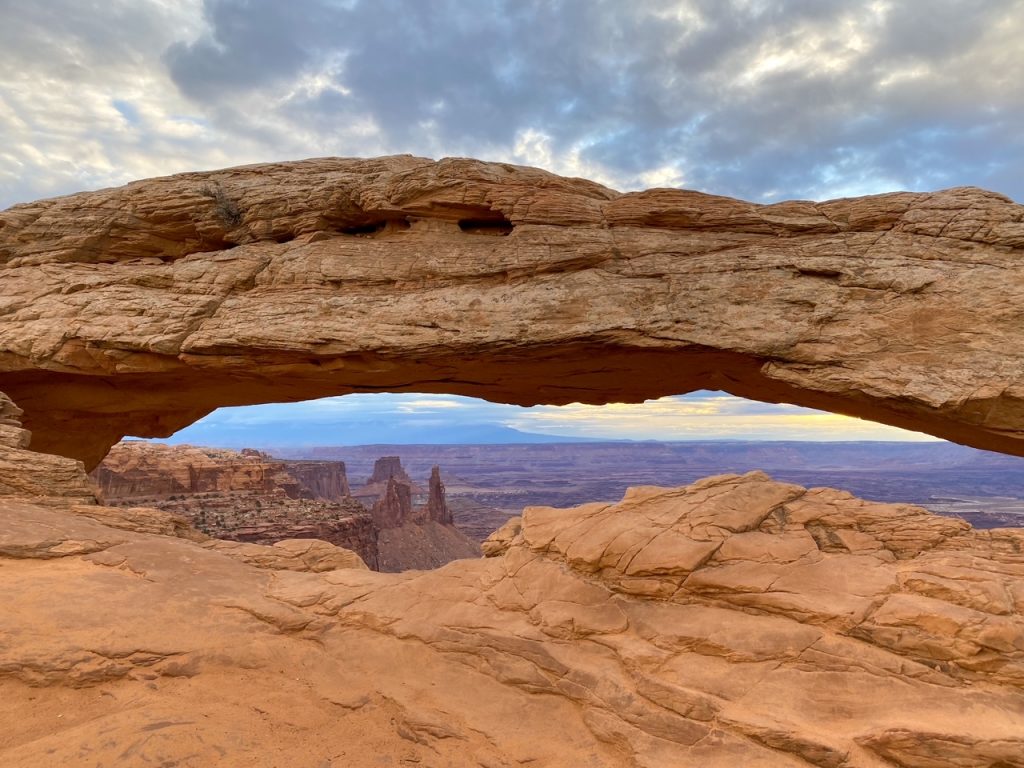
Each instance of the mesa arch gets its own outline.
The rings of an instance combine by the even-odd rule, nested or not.
[[[220,406],[307,399],[356,391],[410,391],[463,394],[519,404],[630,401],[706,388],[760,400],[791,402],[914,429],[981,448],[1024,454],[1024,207],[1002,196],[975,188],[763,206],[689,191],[660,189],[624,195],[591,182],[504,164],[397,156],[370,160],[322,159],[185,174],[22,205],[0,213],[0,388],[24,410],[34,449],[96,463],[123,434],[163,437]]]

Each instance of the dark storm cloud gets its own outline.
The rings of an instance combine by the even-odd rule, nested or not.
[[[320,55],[324,43],[328,46],[343,42],[332,34],[342,27],[343,10],[332,13],[328,3],[291,4],[272,0],[268,2],[237,0],[222,2],[205,2],[205,12],[212,34],[195,41],[174,43],[165,53],[165,59],[174,80],[185,94],[199,100],[219,102],[240,89],[255,88],[295,76]]]

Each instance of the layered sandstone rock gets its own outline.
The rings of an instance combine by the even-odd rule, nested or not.
[[[366,508],[347,495],[348,485],[343,462],[323,461],[282,461],[250,448],[239,451],[181,445],[167,445],[133,441],[116,444],[101,464],[91,473],[107,503],[121,506],[145,504],[179,516],[216,539],[257,544],[271,544],[292,539],[317,539],[356,553],[370,568],[378,568],[377,529]],[[267,551],[262,557],[280,557],[281,549]]]
[[[88,480],[81,462],[63,457],[41,454],[27,449],[32,436],[21,424],[22,410],[4,393],[0,391],[0,496],[15,496],[34,498],[60,499],[85,503],[95,503],[95,492]]]
[[[518,537],[522,529],[522,517],[516,516],[510,518],[490,535],[482,544],[482,554],[486,557],[493,557],[504,555],[508,550],[510,546]]]
[[[95,522],[104,529],[179,538],[222,550],[231,556],[264,568],[320,571],[341,567],[366,568],[358,553],[322,541],[285,541],[273,549],[254,544],[241,545],[213,540],[193,526],[194,509],[180,515],[165,509],[136,506],[104,506],[97,503],[96,491],[81,462],[25,450],[29,434],[19,426],[21,411],[4,393],[0,394],[0,538],[8,542],[0,545],[0,557],[58,558],[104,548],[104,544],[88,538],[77,540],[75,530],[96,530]],[[182,488],[153,472],[138,472],[139,464],[152,465],[153,454],[142,444],[135,444],[135,461],[131,460],[132,450],[117,451],[115,460],[133,476],[133,482],[111,482],[110,487],[150,493]],[[59,509],[63,516],[51,517],[53,530],[33,539],[17,541],[22,530],[17,520],[24,510],[39,510],[40,506]],[[362,540],[358,535],[349,535],[354,544]],[[248,457],[263,456],[257,452],[248,452]],[[376,557],[375,545],[368,555]],[[319,531],[302,531],[308,536]],[[127,540],[114,535],[113,541]]]
[[[268,493],[280,491],[292,499],[304,498],[337,501],[349,496],[344,463],[329,461],[281,461],[254,449],[233,450],[181,445],[176,446],[129,440],[114,446],[101,463],[91,474],[105,498],[112,500],[138,499],[143,498],[161,500],[173,495],[204,493]]]
[[[286,471],[297,480],[302,490],[302,495],[308,494],[310,498],[331,501],[336,501],[351,496],[351,492],[344,462],[332,461],[311,461],[307,460],[293,461],[285,462]]]
[[[392,477],[387,482],[379,498],[373,503],[372,514],[375,525],[381,529],[396,528],[412,521],[412,499],[410,486]]]
[[[457,159],[435,161],[404,156],[365,160],[321,159],[181,175],[24,205],[0,213],[0,385],[23,409],[37,449],[83,459],[91,468],[122,435],[167,435],[218,406],[301,399],[359,391],[451,392],[523,404],[629,401],[705,388],[768,401],[786,401],[908,427],[984,448],[1024,454],[1024,340],[1020,332],[1024,208],[999,195],[974,188],[763,206],[691,191],[662,189],[623,194],[584,180],[563,178],[535,169]]]
[[[227,554],[259,568],[320,573],[341,569],[367,570],[366,560],[354,551],[333,545],[326,541],[314,538],[304,537],[300,539],[285,539],[277,541],[269,546],[217,539],[210,539],[204,543],[204,548]]]
[[[1024,540],[1019,530],[978,531],[912,507],[868,503],[835,491],[774,483],[762,474],[717,477],[680,489],[634,488],[622,502],[559,511],[533,507],[489,542],[487,559],[461,560],[432,572],[372,573],[327,543],[299,542],[277,547],[211,542],[167,512],[92,505],[81,464],[25,450],[28,427],[33,447],[95,464],[122,434],[166,435],[217,406],[377,390],[452,392],[522,403],[631,400],[705,387],[854,414],[1006,452],[1024,453],[1024,343],[1020,323],[1024,207],[977,188],[764,206],[673,189],[623,195],[591,183],[506,165],[399,157],[365,161],[327,159],[184,175],[16,207],[0,214],[0,386],[25,413],[0,396],[0,762],[5,766],[140,764],[193,766],[352,765],[826,766],[832,768],[1024,767]]]
[[[371,516],[363,506],[351,498],[330,502],[290,498],[280,492],[266,493],[219,493],[178,496],[168,500],[149,502],[159,509],[184,517],[199,530],[215,538],[229,541],[273,545],[285,540],[302,539],[317,539],[355,553],[372,569],[379,568],[378,530]]]
[[[440,466],[434,465],[428,483],[428,500],[424,512],[425,519],[444,525],[454,525],[454,520],[446,499],[445,488],[440,475]]]
[[[418,573],[382,574],[355,569],[290,571],[288,557],[231,557],[218,545],[114,528],[64,510],[21,503],[6,506],[0,541],[0,588],[6,596],[0,622],[0,763],[13,768],[117,763],[242,766],[407,764],[458,766],[567,765],[660,767],[815,766],[846,768],[1024,766],[1024,534],[1016,530],[979,531],[917,508],[866,502],[830,489],[805,489],[753,474],[714,477],[684,488],[636,488],[620,502],[562,510],[531,508],[501,536],[503,554]]]

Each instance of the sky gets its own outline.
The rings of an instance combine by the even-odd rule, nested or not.
[[[404,152],[429,157],[462,156],[539,166],[564,175],[585,176],[621,190],[660,186],[685,187],[762,202],[978,185],[1024,202],[1024,0],[290,0],[0,0],[0,210],[20,202],[182,171],[318,156],[366,156]],[[621,431],[633,410],[590,411],[566,409],[560,423],[584,432],[597,423]],[[486,422],[542,432],[554,422],[550,412],[506,412]],[[708,394],[647,406],[664,424],[672,421]],[[482,418],[485,412],[453,398],[440,411],[452,418]],[[373,403],[399,420],[403,401],[391,395]],[[776,425],[783,437],[805,428],[791,421]],[[858,432],[863,424],[835,422],[829,428]],[[799,416],[785,409],[758,417]]]
[[[222,408],[174,435],[168,442],[218,446],[264,448],[329,445],[560,442],[568,440],[790,440],[835,441],[864,440],[911,441],[935,440],[930,436],[806,408],[749,401],[720,392],[702,391],[633,404],[585,405],[519,407],[466,397],[404,393],[356,394],[298,403]]]

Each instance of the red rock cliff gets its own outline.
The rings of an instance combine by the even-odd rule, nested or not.
[[[117,445],[92,474],[105,500],[112,505],[145,504],[186,517],[200,530],[219,539],[269,544],[288,539],[320,539],[358,553],[370,568],[378,568],[377,529],[368,511],[349,495],[344,463],[335,461],[281,461],[254,449],[240,451],[167,445],[134,441]]]
[[[429,496],[426,511],[426,518],[444,525],[454,525],[452,513],[447,504],[445,489],[440,477],[440,468],[436,464],[432,469],[429,484]]]
[[[412,520],[412,502],[410,486],[391,476],[387,481],[384,492],[374,504],[372,510],[373,519],[379,529],[399,528]]]

